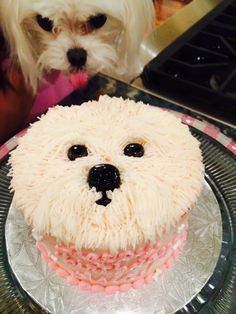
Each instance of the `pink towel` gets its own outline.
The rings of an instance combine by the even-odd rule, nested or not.
[[[69,77],[65,76],[59,71],[53,71],[46,75],[41,85],[37,94],[29,116],[27,118],[26,123],[33,121],[36,117],[41,115],[41,114],[46,112],[48,108],[57,105],[59,101],[63,99],[77,89],[81,89],[86,87],[88,80],[88,76],[87,72],[83,71],[79,71],[74,73],[71,73]]]

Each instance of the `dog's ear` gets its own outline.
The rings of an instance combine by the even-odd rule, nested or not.
[[[37,70],[36,63],[33,54],[32,48],[26,35],[26,31],[23,26],[24,20],[29,13],[27,10],[27,6],[24,4],[25,0],[0,0],[0,24],[3,34],[8,45],[10,50],[9,55],[12,61],[19,65],[23,74],[24,78],[28,85],[32,87],[33,91],[36,92],[37,87],[38,83]]]
[[[122,15],[123,21],[124,29],[122,34],[120,44],[120,72],[126,73],[128,68],[130,73],[133,77],[139,69],[139,56],[140,46],[143,39],[146,36],[154,29],[155,25],[155,8],[152,0],[122,0],[124,9],[123,16]]]

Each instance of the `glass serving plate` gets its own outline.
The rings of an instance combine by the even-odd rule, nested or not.
[[[236,246],[235,242],[236,222],[236,159],[231,146],[229,146],[230,140],[223,135],[216,133],[206,125],[195,119],[181,115],[181,118],[184,123],[189,124],[191,132],[201,143],[206,173],[206,180],[214,194],[220,208],[222,220],[222,238],[220,254],[213,273],[205,285],[192,300],[176,313],[205,313],[234,314],[236,311]],[[0,276],[1,280],[0,285],[0,313],[47,313],[46,310],[42,309],[27,293],[20,285],[9,265],[5,237],[5,225],[8,212],[12,199],[12,195],[8,190],[10,179],[7,175],[9,169],[7,162],[9,151],[17,145],[17,140],[18,136],[16,136],[0,149],[0,155],[1,159],[0,166]],[[160,314],[155,312],[146,312],[152,314]]]

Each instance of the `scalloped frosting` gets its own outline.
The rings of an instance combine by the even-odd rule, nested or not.
[[[113,293],[117,291],[126,291],[132,288],[138,288],[144,284],[150,282],[155,274],[161,274],[165,269],[170,268],[182,250],[186,239],[188,226],[186,222],[181,224],[173,233],[168,235],[162,242],[159,241],[154,244],[147,243],[142,247],[135,250],[122,251],[114,255],[105,253],[78,251],[73,245],[67,246],[61,243],[57,244],[54,238],[47,237],[42,240],[37,242],[37,246],[40,251],[43,258],[56,272],[60,276],[66,278],[69,284],[74,285],[79,285],[80,289],[89,290],[96,292],[100,292]]]

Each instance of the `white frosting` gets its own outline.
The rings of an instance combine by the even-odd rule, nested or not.
[[[26,221],[40,234],[47,234],[55,237],[60,241],[74,243],[78,249],[95,249],[104,248],[113,252],[135,247],[148,240],[155,241],[164,231],[168,231],[195,202],[200,192],[204,175],[201,153],[198,142],[190,133],[188,127],[180,123],[179,119],[173,115],[156,107],[146,105],[132,101],[114,97],[102,96],[98,102],[92,101],[79,106],[65,107],[57,106],[53,108],[29,129],[27,133],[20,141],[18,148],[12,152],[10,159],[12,176],[11,187],[15,192],[14,198],[15,206],[23,211]],[[101,197],[101,193],[89,188],[87,181],[88,172],[93,166],[102,163],[112,164],[120,170],[121,182],[120,188],[108,193],[112,201],[107,207],[97,205],[96,201]],[[67,158],[67,150],[74,144],[84,144],[88,149],[89,155],[72,161]],[[144,145],[144,157],[138,158],[125,156],[123,150],[126,145],[133,142],[138,142]]]

